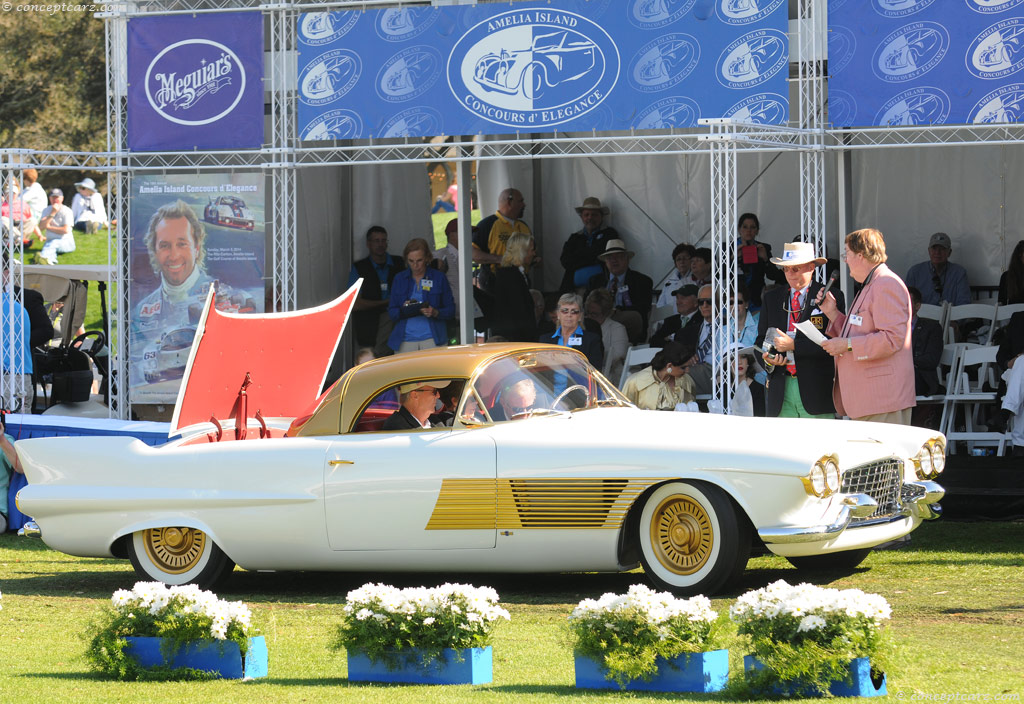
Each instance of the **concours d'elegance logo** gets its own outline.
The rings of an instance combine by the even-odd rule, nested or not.
[[[1016,83],[1000,87],[981,98],[971,111],[968,119],[968,123],[979,124],[992,124],[1020,122],[1024,116],[1024,84]]]
[[[480,22],[458,39],[448,60],[447,75],[449,86],[458,101],[469,111],[490,122],[511,127],[538,127],[565,123],[591,111],[603,102],[617,83],[620,67],[619,51],[611,38],[600,26],[580,15],[562,10],[529,8],[500,14]]]
[[[887,35],[880,43],[873,56],[872,67],[876,76],[887,82],[905,82],[916,78],[928,72],[940,63],[948,51],[950,44],[949,33],[945,27],[934,22],[916,22],[904,26]]]
[[[839,90],[830,89],[828,99],[828,122],[832,125],[838,127],[848,127],[855,124],[857,112],[857,103],[853,96],[847,92]]]
[[[352,90],[362,73],[362,65],[358,55],[348,49],[333,49],[317,57],[299,73],[299,100],[308,105],[317,106],[336,101]]]
[[[320,115],[303,129],[300,137],[303,141],[326,140],[353,139],[363,137],[363,125],[361,117],[353,111],[342,109],[334,109]]]
[[[986,14],[993,14],[1003,12],[1024,4],[1024,0],[965,0],[969,8],[979,13]]]
[[[662,99],[645,108],[640,114],[635,125],[637,129],[662,129],[695,127],[700,117],[701,111],[700,107],[692,98],[681,96],[672,96]]]
[[[934,87],[925,86],[907,90],[895,96],[885,103],[876,115],[874,124],[881,126],[906,126],[944,124],[949,117],[951,106],[950,97],[943,91]]]
[[[388,120],[381,131],[381,138],[415,137],[436,135],[441,133],[443,120],[441,114],[435,109],[425,106],[417,106],[402,111]]]
[[[657,29],[677,21],[692,9],[697,0],[630,0],[627,12],[627,16],[632,24],[642,29]]]
[[[772,13],[782,6],[785,0],[719,0],[718,15],[726,24],[741,25],[752,23],[760,20]]]
[[[312,12],[302,14],[299,24],[298,38],[302,43],[312,46],[320,46],[331,43],[344,36],[353,28],[362,14],[356,11],[334,11],[332,12]]]
[[[842,71],[850,62],[855,54],[857,45],[855,34],[850,29],[837,25],[833,25],[829,27],[828,48],[828,61],[829,71],[834,75]]]
[[[379,13],[378,21],[376,27],[378,35],[386,41],[397,42],[409,40],[422,34],[434,24],[438,18],[440,13],[439,8],[389,8]]]
[[[924,9],[933,4],[936,0],[871,0],[873,9],[879,14],[885,17],[892,18],[902,18],[916,13]]]
[[[759,85],[767,81],[788,66],[788,40],[784,32],[772,29],[763,29],[748,33],[729,44],[720,56],[717,65],[716,75],[720,83],[727,88],[744,89]]]
[[[780,95],[773,93],[762,93],[748,96],[731,107],[726,111],[725,116],[743,122],[761,124],[780,124],[786,121],[788,110],[787,100]]]
[[[443,60],[438,50],[428,46],[414,46],[405,49],[388,59],[378,73],[376,81],[377,94],[383,100],[390,102],[410,100],[420,96],[435,84],[440,75]]]
[[[629,81],[638,91],[645,92],[661,91],[676,85],[686,79],[695,70],[700,58],[700,46],[696,39],[690,35],[679,33],[671,33],[662,35],[640,48],[630,63],[628,74]]]
[[[1017,72],[1024,68],[1024,18],[1017,17],[1004,20],[989,27],[979,34],[972,42],[966,54],[967,69],[974,75],[983,79],[997,79]]]
[[[164,119],[180,125],[197,126],[213,123],[228,115],[242,99],[246,84],[245,70],[236,54],[223,44],[208,39],[187,39],[169,45],[156,55],[147,68],[144,81],[146,98],[150,106]]]

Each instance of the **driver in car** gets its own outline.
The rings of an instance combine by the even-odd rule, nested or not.
[[[512,379],[502,390],[498,403],[492,410],[491,414],[494,421],[516,420],[528,417],[535,406],[537,392],[533,380],[526,378]]]

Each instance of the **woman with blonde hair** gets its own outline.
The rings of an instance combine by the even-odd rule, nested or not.
[[[559,298],[556,310],[557,320],[556,330],[553,335],[542,334],[538,340],[542,342],[575,348],[585,355],[592,366],[599,370],[603,369],[604,353],[603,342],[600,334],[586,330],[582,327],[583,315],[583,302],[581,297],[574,293],[566,293]]]
[[[508,238],[500,267],[496,271],[493,285],[494,303],[491,313],[490,329],[492,336],[499,336],[509,341],[524,342],[536,341],[538,334],[533,296],[530,292],[529,270],[536,260],[536,256],[533,236],[525,233],[517,233]]]

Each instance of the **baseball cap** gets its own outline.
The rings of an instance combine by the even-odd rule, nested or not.
[[[948,235],[943,232],[936,232],[931,237],[929,243],[929,248],[933,246],[940,246],[951,250],[951,241]]]
[[[59,188],[51,188],[48,194],[50,196],[62,196],[64,195],[61,189]]]
[[[447,387],[451,382],[450,380],[446,381],[438,380],[434,380],[430,381],[421,381],[400,385],[399,390],[399,394],[405,394],[428,386],[435,389],[439,389]]]
[[[681,295],[686,296],[697,296],[699,291],[698,287],[692,284],[688,284],[681,287],[672,292],[672,296],[677,296]]]

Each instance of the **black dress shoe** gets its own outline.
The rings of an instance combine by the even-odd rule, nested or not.
[[[1005,433],[1010,419],[1015,415],[1012,412],[1004,408],[1000,408],[993,417],[990,424],[992,432]]]

